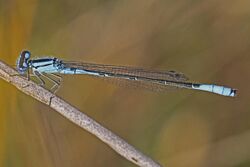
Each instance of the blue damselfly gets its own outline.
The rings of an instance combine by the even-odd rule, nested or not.
[[[55,91],[60,87],[61,77],[57,74],[84,74],[93,76],[97,77],[101,77],[106,79],[124,81],[130,84],[144,85],[142,87],[158,90],[162,90],[171,87],[183,88],[197,90],[205,91],[221,95],[233,97],[236,96],[236,89],[231,88],[223,86],[219,86],[214,84],[205,84],[188,82],[187,78],[184,74],[174,71],[159,71],[149,70],[141,68],[121,66],[107,65],[88,63],[69,61],[65,61],[54,57],[50,58],[45,57],[33,59],[31,59],[31,52],[24,50],[26,51],[22,51],[17,61],[17,69],[20,74],[24,74],[27,73],[29,79],[30,75],[30,71],[38,78],[43,86],[45,85],[44,77],[54,83],[53,87],[51,89]]]

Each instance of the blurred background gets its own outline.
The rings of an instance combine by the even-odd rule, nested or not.
[[[164,166],[173,167],[250,167],[250,109],[249,105],[250,93],[249,83],[250,79],[250,0],[188,0],[184,1],[176,0],[135,0],[131,1],[97,0],[62,0],[58,1],[40,0],[0,0],[0,56],[1,60],[11,65],[15,65],[16,59],[22,49],[29,49],[33,57],[46,56],[55,56],[62,59],[109,64],[136,66],[154,69],[176,70],[184,73],[193,81],[205,83],[213,83],[237,88],[239,93],[236,98],[224,97],[208,93],[186,90],[178,90],[161,93],[132,89],[108,84],[100,80],[85,76],[64,76],[63,85],[57,94],[58,95],[126,140],[144,153],[150,156]],[[0,79],[0,166],[7,167],[83,167],[97,167],[112,166],[131,167],[136,166],[121,157],[103,143],[87,132],[81,129],[45,105],[22,93],[6,82]]]

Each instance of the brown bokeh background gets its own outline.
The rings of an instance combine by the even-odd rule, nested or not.
[[[250,93],[249,83],[250,79],[250,0],[189,0],[185,1],[161,0],[135,0],[131,1],[97,0],[62,0],[58,1],[40,0],[0,0],[0,59],[13,66],[17,57],[22,49],[29,49],[34,57],[43,56],[54,56],[64,59],[108,64],[136,66],[157,69],[174,69],[185,73],[191,80],[200,82],[231,86],[240,90],[237,98],[224,97],[207,93],[185,90],[170,91],[165,93],[157,93],[114,86],[97,79],[93,79],[86,76],[65,76],[63,85],[57,94],[102,124],[116,133],[143,152],[159,162],[164,166],[175,167],[250,167],[250,109],[249,105]],[[107,146],[85,131],[79,128],[48,107],[18,91],[12,86],[0,80],[0,166],[7,167],[73,167],[135,166],[122,158]]]

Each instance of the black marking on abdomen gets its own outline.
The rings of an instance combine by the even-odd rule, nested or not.
[[[193,86],[191,87],[198,88],[200,87],[200,84],[198,84],[195,83],[191,85]]]
[[[103,72],[92,70],[84,70],[87,72],[95,73],[99,74],[100,77],[109,77],[120,78],[128,80],[133,80],[137,81],[137,80],[149,82],[153,82],[165,85],[168,85],[169,83],[170,87],[172,83],[172,86],[175,86],[174,84],[178,84],[180,85],[175,85],[181,87],[192,88],[192,86],[199,88],[200,86],[200,84],[195,84],[187,82],[174,81],[170,80],[157,79],[155,78],[145,77],[133,75],[114,73]]]
[[[235,97],[237,93],[237,90],[235,89],[231,89],[230,95],[234,94]]]
[[[74,67],[70,68],[70,71],[73,71],[75,75],[76,73],[77,68],[72,68]]]

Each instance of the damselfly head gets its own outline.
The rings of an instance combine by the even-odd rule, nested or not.
[[[29,61],[31,54],[29,51],[25,50],[24,51],[23,50],[17,60],[16,67],[19,73],[23,74],[28,70],[29,66]]]

